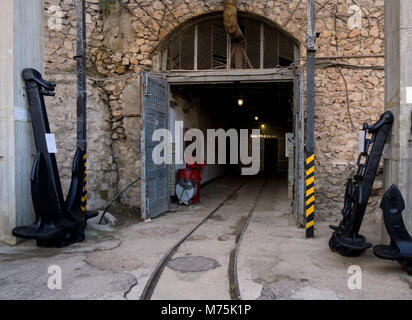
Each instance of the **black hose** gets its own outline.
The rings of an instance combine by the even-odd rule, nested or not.
[[[108,206],[106,208],[103,213],[101,218],[99,224],[101,224],[108,209],[121,197],[124,193],[141,179],[140,176],[139,178],[130,184],[123,190],[115,196]]]

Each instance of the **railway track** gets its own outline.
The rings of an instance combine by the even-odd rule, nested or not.
[[[197,230],[213,217],[223,207],[237,195],[240,190],[254,179],[249,179],[244,182],[238,187],[206,216],[203,220],[190,231],[174,246],[163,256],[153,271],[140,297],[140,300],[150,300],[163,273],[167,265],[172,259],[181,246],[191,237],[195,234]],[[266,186],[268,179],[266,178],[260,187],[248,215],[238,233],[235,240],[234,247],[230,254],[229,261],[228,274],[229,286],[228,290],[232,299],[237,300],[241,300],[240,290],[237,275],[237,261],[239,249],[244,235],[256,209],[258,203],[265,186]]]

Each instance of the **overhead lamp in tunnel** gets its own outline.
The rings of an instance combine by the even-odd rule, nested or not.
[[[238,101],[237,99],[238,105],[239,107],[240,105],[240,107],[244,105],[244,100],[243,96],[239,96]]]

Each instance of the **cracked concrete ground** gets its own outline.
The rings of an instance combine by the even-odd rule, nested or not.
[[[281,300],[286,299],[313,299],[317,300],[354,299],[412,299],[412,278],[405,273],[397,263],[376,259],[371,248],[358,258],[346,258],[332,252],[327,245],[332,232],[329,228],[330,223],[324,222],[317,223],[315,233],[317,237],[313,240],[306,240],[304,230],[298,230],[295,226],[290,214],[291,210],[290,203],[287,199],[287,187],[272,179],[266,187],[240,247],[238,266],[241,295],[243,299]],[[380,244],[381,226],[372,222],[366,217],[361,231],[372,244]],[[362,270],[362,290],[350,290],[347,284],[350,275],[347,269],[352,265],[359,265]]]
[[[0,299],[138,299],[152,272],[163,256],[180,240],[246,180],[241,177],[221,178],[202,188],[201,204],[193,207],[181,207],[175,212],[166,213],[149,224],[139,222],[139,213],[118,208],[113,213],[120,221],[115,227],[94,225],[88,227],[86,241],[63,249],[38,249],[33,241],[25,241],[14,247],[0,245]],[[242,299],[412,299],[412,280],[397,264],[376,259],[370,250],[358,258],[345,258],[331,252],[327,246],[331,231],[326,223],[316,223],[316,240],[305,240],[304,230],[297,230],[290,216],[290,202],[287,198],[287,189],[278,180],[272,179],[267,184],[240,247],[238,262],[238,273]],[[189,269],[190,259],[177,260],[178,266],[173,269],[167,267],[152,298],[163,299],[229,299],[230,295],[227,274],[229,254],[260,187],[259,180],[253,179],[232,198],[209,220],[182,245],[173,258],[193,258],[193,264]],[[352,291],[347,288],[348,267],[354,264],[361,266],[363,271],[363,289]],[[47,271],[53,264],[62,268],[62,290],[50,290],[47,285],[50,275]],[[379,243],[380,226],[365,220],[363,232],[374,245]],[[196,265],[203,262],[211,264],[206,269]]]
[[[166,252],[176,243],[180,240],[240,185],[245,179],[240,178],[221,179],[202,188],[202,204],[192,207],[180,207],[177,212],[169,212],[154,220],[148,224],[140,222],[139,213],[135,212],[119,213],[113,212],[120,223],[114,227],[95,225],[90,225],[86,232],[86,241],[61,249],[51,249],[37,248],[34,241],[25,241],[14,247],[0,245],[0,299],[139,299],[145,285],[155,267]],[[62,270],[62,290],[50,290],[47,285],[49,277],[48,268],[53,265],[59,265]]]
[[[169,266],[165,269],[153,294],[153,299],[160,300],[166,299],[191,300],[229,300],[231,297],[231,292],[228,274],[230,255],[235,246],[236,237],[240,232],[264,181],[264,178],[254,178],[239,190],[216,212],[214,216],[205,223],[192,235],[196,240],[189,238],[175,253],[174,258],[180,258],[192,256],[200,256],[215,260],[219,263],[219,267],[212,270],[200,272],[187,272],[177,271]]]

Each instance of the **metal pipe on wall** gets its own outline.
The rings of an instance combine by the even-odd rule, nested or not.
[[[315,160],[314,122],[315,112],[315,75],[316,53],[315,13],[315,5],[314,0],[308,0],[307,3],[307,82],[307,96],[306,119],[306,159],[305,163],[306,167],[306,238],[314,238],[314,226],[315,204],[315,166],[314,168]]]
[[[86,83],[86,33],[85,0],[76,0],[75,4],[76,6],[77,41],[77,51],[75,56],[77,72],[77,147],[85,152],[87,147],[86,134],[86,104],[87,100]]]

